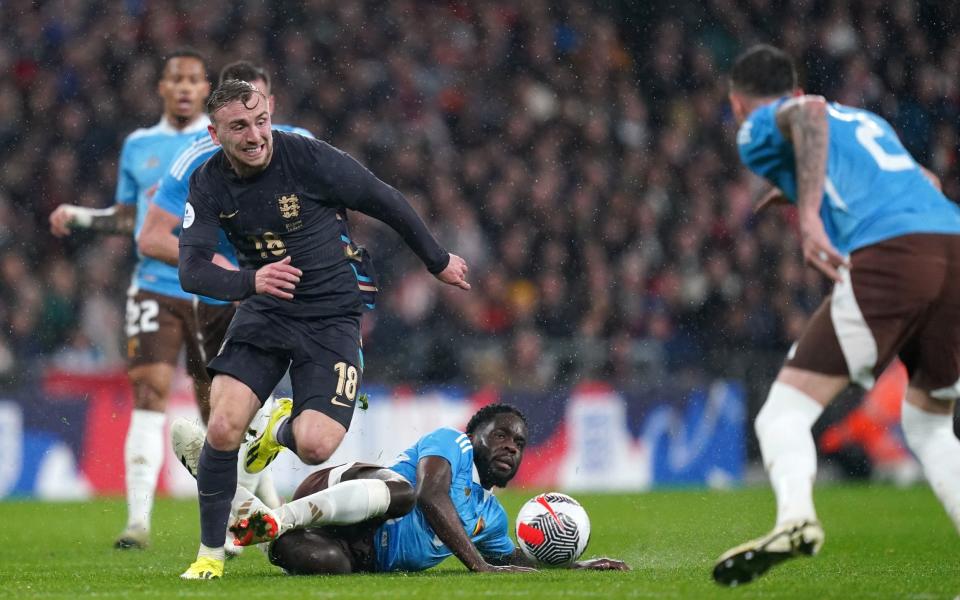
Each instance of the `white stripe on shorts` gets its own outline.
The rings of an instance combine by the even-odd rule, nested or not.
[[[835,284],[831,299],[830,313],[836,335],[847,365],[851,380],[869,390],[875,383],[873,372],[878,360],[877,343],[861,312],[854,294],[850,272],[847,267],[839,267],[841,281]]]

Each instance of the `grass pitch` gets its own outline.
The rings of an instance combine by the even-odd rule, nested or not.
[[[936,499],[925,486],[903,490],[886,487],[832,486],[817,489],[818,509],[828,535],[821,555],[813,559],[797,559],[777,568],[753,584],[735,589],[718,588],[709,578],[713,560],[728,547],[766,531],[773,521],[773,495],[765,488],[720,492],[680,491],[630,495],[576,495],[590,513],[594,532],[586,556],[606,555],[625,559],[634,569],[628,573],[603,573],[554,570],[522,575],[471,575],[453,559],[426,573],[320,577],[290,577],[282,575],[254,548],[228,564],[223,581],[183,582],[177,577],[194,558],[198,533],[198,515],[194,501],[160,500],[157,506],[152,547],[145,551],[116,551],[110,547],[125,518],[124,502],[114,499],[77,503],[0,502],[0,597],[21,598],[215,598],[440,598],[791,598],[953,598],[960,594],[960,540]],[[504,493],[501,497],[511,516],[530,493]]]

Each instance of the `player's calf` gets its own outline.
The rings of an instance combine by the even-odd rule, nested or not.
[[[271,563],[285,570],[288,574],[298,575],[347,574],[353,571],[351,560],[337,540],[327,536],[319,529],[300,529],[288,532],[270,545],[268,556]]]

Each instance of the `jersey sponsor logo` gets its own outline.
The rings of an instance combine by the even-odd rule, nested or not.
[[[195,211],[191,203],[187,202],[185,205],[185,209],[182,228],[187,229],[194,223],[195,219]]]
[[[219,218],[224,219],[230,219],[236,216],[239,212],[239,210],[235,210],[234,212],[227,214],[221,211],[219,215]]]
[[[300,202],[297,196],[293,194],[283,196],[278,199],[278,204],[281,215],[284,219],[292,219],[298,217],[300,213]]]

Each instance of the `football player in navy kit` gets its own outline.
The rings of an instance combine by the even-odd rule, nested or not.
[[[360,310],[372,304],[377,285],[367,254],[350,239],[346,209],[358,210],[391,225],[440,281],[468,290],[466,262],[441,248],[414,210],[397,190],[382,182],[351,157],[323,142],[272,130],[267,99],[250,83],[234,80],[223,83],[209,98],[210,135],[223,148],[192,175],[180,241],[180,279],[184,290],[223,300],[242,300],[219,354],[208,365],[213,377],[208,432],[197,470],[202,540],[197,559],[181,577],[190,580],[222,577],[225,529],[236,484],[237,452],[251,418],[289,367],[295,402],[280,403],[262,436],[249,449],[245,465],[251,472],[264,468],[284,446],[292,450],[307,464],[318,464],[328,459],[339,445],[351,421],[363,367],[360,333]],[[239,253],[240,269],[232,272],[213,263],[220,228]]]

